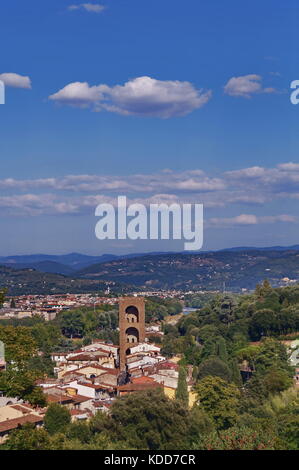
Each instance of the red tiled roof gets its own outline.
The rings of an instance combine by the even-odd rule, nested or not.
[[[143,383],[130,383],[125,385],[119,386],[117,388],[120,392],[125,391],[142,391],[154,388],[161,387],[162,385],[155,381],[151,382]]]
[[[82,403],[90,400],[91,398],[89,397],[77,394],[78,395],[75,395],[71,397],[74,402],[78,403]]]
[[[33,407],[29,405],[24,406],[17,404],[13,405],[10,405],[10,408],[12,408],[25,414],[31,413]]]
[[[17,428],[27,423],[35,423],[33,424],[41,423],[43,422],[43,418],[44,417],[31,414],[26,416],[18,418],[7,420],[3,422],[0,422],[0,433],[6,432]]]
[[[68,403],[72,401],[72,397],[71,397],[67,395],[51,394],[47,394],[46,397],[48,402],[53,403]]]
[[[146,376],[140,376],[142,377],[138,377],[132,378],[132,383],[137,384],[151,383],[155,381],[153,378]]]

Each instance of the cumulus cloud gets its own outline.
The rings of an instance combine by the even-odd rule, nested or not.
[[[104,110],[124,115],[132,115],[165,118],[187,115],[193,111],[202,107],[210,100],[212,94],[211,90],[205,91],[201,89],[196,89],[190,82],[174,81],[165,81],[157,80],[147,76],[143,76],[130,80],[123,85],[117,85],[112,87],[102,84],[95,86],[91,86],[86,82],[75,82],[69,84],[48,98],[58,103],[82,107],[91,107],[96,111],[100,111]]]
[[[88,12],[99,13],[100,13],[106,8],[104,5],[88,3],[83,3],[81,4],[76,5],[74,4],[69,6],[68,9],[69,10],[71,11],[78,10],[82,9]]]
[[[249,74],[242,76],[236,77],[232,77],[227,83],[224,87],[224,92],[231,96],[249,98],[254,94],[265,93],[274,93],[277,91],[273,88],[269,87],[267,88],[263,88],[262,83],[262,76],[255,74]]]
[[[31,89],[31,81],[30,77],[26,76],[24,76],[14,73],[4,73],[0,74],[0,79],[7,87],[20,88],[27,89]]]
[[[97,86],[90,87],[87,82],[75,82],[70,84],[69,84],[62,89],[57,92],[49,97],[50,100],[58,102],[64,104],[68,104],[74,106],[85,107],[97,102],[101,99],[102,96]]]
[[[285,214],[273,216],[265,216],[259,217],[255,215],[251,214],[242,214],[234,217],[224,218],[212,218],[208,220],[208,224],[211,226],[225,227],[236,226],[247,226],[261,224],[271,224],[279,222],[292,223],[297,223],[299,219],[295,216]]]
[[[290,192],[295,190],[299,190],[299,166],[297,163],[289,162],[287,163],[280,164],[275,168],[267,168],[256,166],[243,169],[226,172],[224,176],[239,185],[249,184],[255,187],[259,186],[260,187],[269,188],[277,192],[277,190]]]
[[[72,214],[91,211],[101,201],[116,201],[117,195],[125,195],[132,201],[147,204],[155,202],[203,203],[206,208],[212,210],[221,208],[221,217],[215,217],[211,218],[210,224],[214,226],[255,225],[259,223],[270,223],[279,222],[292,223],[297,221],[297,217],[287,214],[259,217],[254,215],[254,207],[263,206],[276,200],[299,200],[299,165],[292,162],[284,162],[273,168],[268,168],[257,166],[211,175],[207,174],[200,169],[177,172],[167,169],[153,173],[143,173],[124,175],[112,175],[90,174],[67,175],[59,178],[16,179],[12,178],[0,179],[0,190],[3,195],[0,200],[0,207],[6,211],[19,211],[23,207],[27,213],[33,215],[41,213],[50,214],[55,213],[59,214],[68,213]],[[235,207],[240,215],[233,217],[225,217],[225,211],[227,207]]]
[[[0,189],[17,189],[21,191],[31,189],[54,189],[60,191],[68,191],[85,192],[98,191],[114,192],[125,191],[129,193],[147,192],[148,193],[159,192],[171,190],[181,192],[209,192],[218,191],[226,187],[225,182],[219,178],[211,178],[206,175],[200,170],[193,171],[175,172],[168,170],[166,179],[164,171],[158,173],[130,175],[121,177],[116,175],[107,176],[97,175],[70,175],[60,178],[49,178],[30,180],[19,180],[12,178],[8,178],[0,180]]]

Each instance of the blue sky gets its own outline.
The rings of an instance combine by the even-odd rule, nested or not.
[[[92,0],[82,3],[78,0],[11,0],[0,4],[1,78],[6,84],[6,104],[0,106],[0,139],[1,173],[0,181],[1,255],[38,252],[57,253],[79,251],[87,253],[152,251],[182,248],[178,242],[100,242],[94,235],[96,201],[113,200],[119,194],[126,194],[128,199],[147,203],[162,194],[168,201],[205,203],[205,236],[203,249],[214,249],[239,245],[286,245],[298,242],[299,166],[298,162],[299,108],[290,104],[290,82],[299,78],[296,30],[298,11],[295,0],[286,2],[271,0],[244,2],[236,1],[162,0]]]

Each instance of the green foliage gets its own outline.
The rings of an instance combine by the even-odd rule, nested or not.
[[[39,376],[35,371],[31,371],[24,368],[17,368],[9,367],[6,371],[1,372],[0,377],[0,390],[4,392],[8,396],[13,397],[17,397],[26,401],[28,401],[33,405],[37,405],[44,406],[46,402],[45,398],[40,388],[36,387],[35,383]]]
[[[22,428],[14,431],[10,435],[4,447],[8,450],[50,450],[50,437],[48,433],[43,429],[39,429],[35,428],[32,424],[25,424]]]
[[[241,387],[242,385],[242,380],[240,370],[238,363],[238,361],[234,358],[233,358],[230,363],[231,376],[231,380],[237,387]]]
[[[205,377],[210,376],[219,377],[228,382],[231,380],[231,371],[227,364],[219,358],[215,357],[212,357],[202,362],[198,368],[198,379],[202,379]]]
[[[168,315],[176,315],[182,312],[182,303],[173,299],[163,299],[156,297],[150,297],[146,299],[145,310],[145,314],[146,322],[151,323],[151,322],[160,321],[164,319]]]
[[[190,438],[190,434],[189,411],[178,401],[174,401],[169,399],[164,396],[163,391],[150,391],[126,396],[118,400],[113,404],[111,412],[111,419],[119,428],[119,438],[127,441],[130,446],[137,449],[161,450],[165,449],[169,450],[186,449]]]
[[[194,448],[198,448],[202,450],[275,450],[278,444],[278,440],[274,433],[270,430],[266,433],[263,431],[246,427],[238,427],[236,426],[219,432],[220,433],[214,432],[204,437]]]
[[[7,289],[0,289],[0,307],[1,309],[5,300],[5,296],[7,292]]]
[[[228,355],[226,346],[226,342],[224,338],[222,337],[221,336],[217,342],[217,346],[216,353],[220,360],[226,363],[228,362]]]
[[[70,424],[66,429],[66,435],[67,439],[72,440],[76,440],[84,444],[88,444],[92,438],[92,434],[91,429],[89,424],[85,422],[75,421],[76,422]]]
[[[5,327],[0,326],[0,340],[4,342],[5,346],[6,356],[6,361],[13,361],[19,365],[25,362],[37,353],[37,345],[32,336],[30,330],[24,327],[20,327],[4,326]]]
[[[49,405],[44,420],[44,425],[47,432],[51,435],[53,435],[58,432],[62,432],[66,430],[67,426],[71,423],[71,416],[68,409],[58,404],[54,403]]]
[[[225,429],[235,424],[238,417],[238,408],[240,397],[240,393],[235,385],[227,382],[219,377],[206,376],[195,385],[195,391],[197,394],[198,402],[198,406],[200,406],[214,422],[217,429]]]
[[[184,366],[180,366],[179,371],[178,383],[177,388],[175,394],[176,399],[180,401],[183,405],[187,407],[189,403],[189,398],[187,382],[187,372],[185,367]]]

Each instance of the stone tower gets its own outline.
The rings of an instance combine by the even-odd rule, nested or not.
[[[119,300],[119,318],[120,340],[120,370],[123,371],[126,369],[126,357],[129,351],[129,348],[145,341],[145,302],[143,297],[125,297]]]

